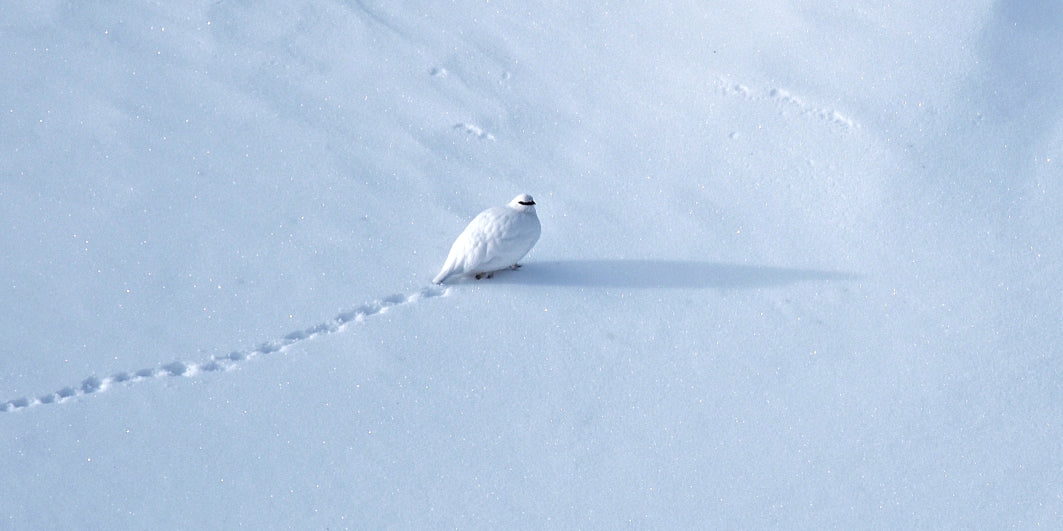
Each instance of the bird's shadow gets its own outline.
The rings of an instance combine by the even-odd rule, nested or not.
[[[695,261],[627,259],[599,259],[595,260],[569,260],[529,262],[516,271],[503,271],[495,274],[492,281],[506,284],[608,288],[722,288],[731,289],[780,286],[806,281],[849,280],[856,278],[851,274],[834,271]]]

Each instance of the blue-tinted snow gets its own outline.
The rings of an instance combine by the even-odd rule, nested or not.
[[[183,2],[154,5],[116,1],[93,5],[15,2],[0,21],[0,302],[7,311],[0,323],[1,478],[0,528],[716,527],[1052,527],[1063,517],[1061,244],[1061,8],[1015,2],[739,2],[588,7],[543,3]],[[521,192],[535,195],[544,234],[521,270],[441,289],[428,287],[453,237],[475,213]]]

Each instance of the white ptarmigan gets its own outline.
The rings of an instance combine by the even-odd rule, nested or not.
[[[523,194],[516,197],[504,207],[491,207],[476,216],[454,242],[442,269],[432,282],[440,284],[453,276],[472,275],[478,279],[491,276],[493,272],[506,268],[518,269],[517,262],[527,254],[538,241],[541,231],[541,226],[534,207],[535,203],[531,195]]]

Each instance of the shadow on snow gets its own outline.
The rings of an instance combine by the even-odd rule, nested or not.
[[[600,260],[571,260],[532,262],[523,265],[519,271],[504,271],[495,275],[493,281],[508,284],[613,288],[750,288],[786,285],[806,281],[850,280],[857,277],[847,273],[832,271],[718,263],[697,261],[620,259],[604,259]]]

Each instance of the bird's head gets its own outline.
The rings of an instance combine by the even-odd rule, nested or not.
[[[534,213],[535,209],[534,206],[535,202],[531,196],[527,194],[521,194],[514,198],[507,206],[519,212],[530,212]]]

